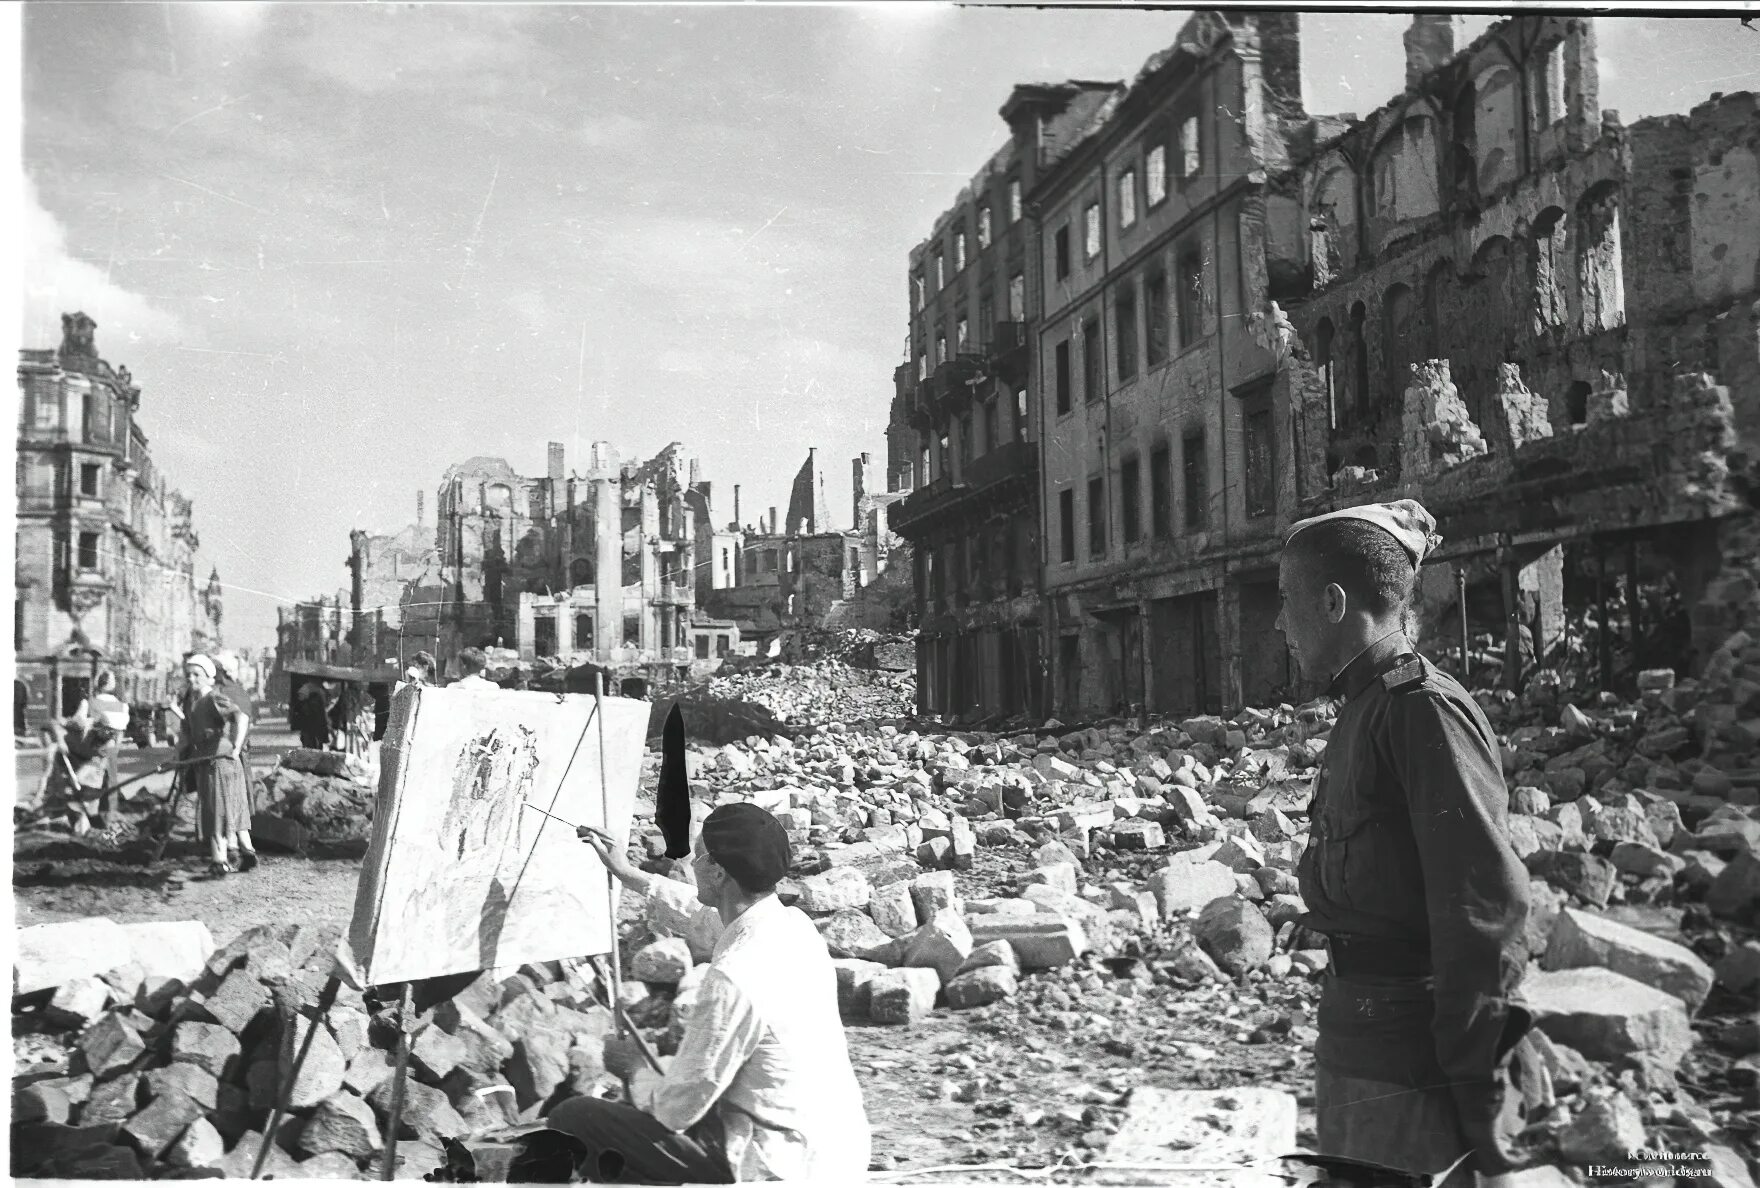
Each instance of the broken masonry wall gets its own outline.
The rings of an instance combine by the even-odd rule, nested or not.
[[[1760,96],[1746,92],[1717,98],[1692,110],[1691,119],[1695,151],[1691,244],[1695,299],[1706,305],[1722,305],[1760,290]]]

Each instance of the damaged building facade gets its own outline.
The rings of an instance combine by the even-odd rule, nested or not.
[[[1760,245],[1754,96],[1715,96],[1689,113],[1625,125],[1599,108],[1593,20],[1540,14],[1505,19],[1462,47],[1448,18],[1420,14],[1406,31],[1407,88],[1370,116],[1310,116],[1301,108],[1301,51],[1296,14],[1200,13],[1127,84],[1068,84],[1095,101],[1027,189],[1029,394],[1037,438],[1044,711],[1067,720],[1114,712],[1194,713],[1310,695],[1275,628],[1279,542],[1295,519],[1358,502],[1413,496],[1435,511],[1446,546],[1424,570],[1420,633],[1427,649],[1476,661],[1466,636],[1491,630],[1508,684],[1557,649],[1569,602],[1609,624],[1608,602],[1637,606],[1639,582],[1661,576],[1696,608],[1748,519],[1740,469],[1760,403],[1754,278]],[[940,367],[916,357],[901,374],[888,443],[917,425],[931,483],[938,455],[959,463],[959,415],[932,419]],[[923,499],[905,534],[918,540],[957,539],[968,525]],[[950,674],[928,658],[919,670],[930,690],[975,684],[982,665],[953,649]],[[924,708],[957,715],[972,703],[928,692]],[[1642,647],[1635,613],[1626,617],[1633,671]],[[1700,655],[1718,616],[1695,612]],[[922,587],[925,624],[939,612],[935,586]],[[928,375],[928,398],[905,395],[916,374]]]
[[[20,352],[16,494],[14,719],[28,729],[75,711],[101,668],[117,674],[119,696],[130,702],[157,704],[178,690],[184,654],[220,646],[222,603],[218,574],[202,557],[190,500],[172,488],[154,463],[139,416],[143,396],[126,368],[113,367],[96,353],[94,321],[82,313],[64,314],[61,346]]]
[[[1287,357],[1291,432],[1304,442],[1296,477],[1304,515],[1374,498],[1420,497],[1437,517],[1445,544],[1423,571],[1422,629],[1432,651],[1474,663],[1469,638],[1479,626],[1497,628],[1505,684],[1557,653],[1569,602],[1590,605],[1601,631],[1601,679],[1609,687],[1644,666],[1701,661],[1720,630],[1645,656],[1638,587],[1643,577],[1662,576],[1685,607],[1697,606],[1720,568],[1723,536],[1748,517],[1739,466],[1760,402],[1760,329],[1755,310],[1760,239],[1759,125],[1754,95],[1714,96],[1687,115],[1647,119],[1628,127],[1599,106],[1593,19],[1530,15],[1498,23],[1470,45],[1457,47],[1447,18],[1419,15],[1406,33],[1407,89],[1364,120],[1317,122],[1312,146],[1272,184],[1267,254],[1274,340]],[[1611,664],[1609,600],[1624,603],[1629,668],[1617,674]]]
[[[890,509],[889,523],[912,547],[918,626],[918,710],[953,717],[999,715],[1041,710],[1041,630],[1037,575],[1040,536],[1038,423],[1033,414],[1033,345],[1029,332],[1039,311],[1037,243],[1027,197],[1081,128],[1111,96],[1109,83],[1077,83],[1017,87],[1001,112],[1011,134],[908,256],[909,360],[896,369],[888,429],[889,487],[908,494]]]
[[[438,489],[433,527],[426,526],[420,495],[416,525],[391,535],[354,532],[346,565],[352,575],[347,591],[282,612],[282,656],[364,667],[400,665],[419,650],[436,655],[446,676],[457,676],[456,655],[465,647],[493,648],[522,662],[595,663],[629,676],[663,677],[690,665],[697,649],[693,626],[698,598],[731,581],[732,536],[714,525],[710,489],[694,459],[676,442],[645,462],[625,462],[610,443],[593,443],[586,474],[569,472],[563,445],[550,442],[544,477],[522,476],[502,458],[476,457],[449,467]],[[719,551],[729,564],[713,563]]]
[[[585,474],[569,471],[563,445],[550,442],[545,476],[521,476],[502,458],[476,457],[449,467],[436,493],[433,524],[427,522],[425,492],[417,492],[416,523],[391,534],[351,532],[346,584],[328,595],[282,610],[278,653],[284,662],[357,669],[390,680],[418,650],[436,656],[446,677],[457,676],[456,654],[465,647],[484,647],[498,667],[597,664],[624,678],[667,681],[684,671],[707,671],[794,623],[819,623],[884,570],[889,549],[885,493],[856,492],[857,531],[832,526],[823,475],[812,450],[793,483],[786,527],[772,507],[763,525],[740,529],[738,487],[731,522],[717,522],[712,489],[695,457],[675,442],[645,462],[625,461],[610,443],[594,442]]]
[[[735,495],[732,581],[704,595],[702,606],[713,618],[710,627],[718,636],[723,622],[736,628],[735,642],[746,641],[749,651],[765,648],[784,629],[798,625],[837,626],[843,607],[887,569],[894,537],[889,526],[889,510],[903,495],[875,489],[872,457],[863,454],[852,461],[854,527],[846,530],[833,526],[824,472],[813,448],[792,481],[785,520],[774,505],[755,523],[741,527],[738,487]]]

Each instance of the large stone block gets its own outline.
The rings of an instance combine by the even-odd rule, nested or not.
[[[847,958],[832,959],[836,975],[838,1004],[841,1015],[848,1020],[868,1018],[870,996],[873,979],[886,971],[887,966],[878,962]]]
[[[865,908],[873,891],[868,878],[860,869],[852,867],[838,867],[824,873],[800,880],[800,895],[796,906],[809,913],[832,912],[846,908]]]
[[[884,971],[868,983],[869,1013],[874,1022],[896,1024],[912,1024],[932,1010],[942,981],[933,969],[904,968]]]
[[[868,908],[873,921],[888,937],[901,937],[913,931],[919,926],[911,885],[908,881],[897,881],[874,887]]]
[[[123,1131],[148,1159],[157,1159],[179,1138],[190,1124],[202,1118],[205,1109],[201,1104],[178,1093],[168,1093],[156,1098],[124,1124]]]
[[[936,971],[942,984],[951,981],[973,949],[973,936],[963,917],[950,906],[937,912],[934,917],[900,942],[902,950],[902,965],[913,968],[928,968]]]
[[[1275,935],[1269,923],[1256,906],[1246,900],[1231,897],[1213,901],[1203,911],[1192,928],[1197,941],[1224,970],[1237,975],[1259,967],[1271,956],[1275,943]]]
[[[16,929],[13,965],[14,994],[22,995],[56,987],[79,977],[94,977],[103,971],[123,965],[133,958],[133,950],[123,929],[105,916]]]
[[[1743,852],[1728,862],[1722,871],[1713,879],[1707,892],[1706,905],[1715,915],[1741,923],[1760,922],[1760,858],[1751,852]]]
[[[991,965],[962,972],[945,984],[945,992],[948,1005],[955,1009],[966,1009],[984,1006],[1013,996],[1017,987],[1017,976],[1014,970],[1002,965]]]
[[[860,909],[841,909],[816,923],[830,955],[835,958],[855,958],[897,964],[901,942],[896,942]]]
[[[1088,944],[1086,933],[1080,922],[1072,917],[1037,912],[1031,916],[987,914],[967,918],[975,946],[994,941],[1008,941],[1023,968],[1028,970],[1050,968],[1066,964],[1087,950]]]
[[[1234,873],[1229,867],[1214,861],[1193,863],[1175,860],[1164,868],[1154,871],[1148,879],[1148,889],[1155,896],[1164,920],[1190,910],[1202,908],[1214,900],[1232,895],[1236,888]]]
[[[290,1108],[301,1110],[314,1106],[341,1089],[347,1066],[340,1049],[326,1024],[321,1021],[315,1023],[302,1016],[295,1016],[283,1026],[277,1072],[277,1082],[286,1087],[302,1049],[307,1050],[303,1062],[299,1062],[298,1075],[286,1091]],[[311,1040],[309,1049],[305,1046],[309,1033]]]
[[[1548,970],[1603,967],[1678,997],[1693,1011],[1704,1002],[1714,980],[1711,967],[1683,946],[1579,909],[1564,909],[1557,918],[1541,964]]]
[[[1536,1025],[1550,1037],[1596,1060],[1612,1061],[1628,1055],[1650,1053],[1668,1064],[1676,1063],[1692,1044],[1692,1034],[1685,1004],[1678,998],[1608,969],[1574,969],[1539,973],[1526,980],[1520,991],[1536,1016]]]
[[[172,1035],[172,1057],[174,1061],[186,1061],[197,1064],[221,1080],[229,1079],[233,1074],[240,1055],[239,1040],[229,1030],[218,1024],[187,1021],[178,1025]]]
[[[375,1153],[382,1148],[379,1125],[372,1109],[366,1101],[344,1090],[327,1098],[318,1105],[300,1132],[298,1146],[309,1156],[333,1151],[357,1158]]]
[[[919,925],[932,919],[938,911],[948,907],[959,908],[959,904],[954,877],[951,871],[935,871],[916,876],[910,883],[910,890]]]
[[[98,1077],[103,1078],[126,1066],[144,1051],[144,1045],[137,1030],[120,1013],[110,1013],[101,1018],[79,1038],[78,1047],[84,1056],[88,1069]]]

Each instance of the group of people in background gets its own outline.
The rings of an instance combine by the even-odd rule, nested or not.
[[[258,707],[241,681],[243,669],[236,653],[221,651],[213,654],[189,653],[183,660],[184,690],[168,706],[169,716],[177,723],[176,778],[195,799],[198,837],[208,846],[212,875],[251,870],[258,862],[251,836],[249,737]],[[117,758],[131,722],[131,707],[116,695],[117,675],[107,669],[94,675],[91,693],[68,718],[50,722],[48,731],[57,753],[50,775],[64,784],[68,822],[77,834],[107,830],[120,793]]]

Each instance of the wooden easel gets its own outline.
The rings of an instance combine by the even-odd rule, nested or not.
[[[401,986],[398,1011],[398,1037],[379,1175],[381,1181],[393,1180],[406,1089],[411,1042],[412,981],[405,981]],[[315,1015],[286,1078],[280,1088],[249,1178],[259,1178],[283,1117],[291,1107],[291,1093],[311,1049],[318,1028],[327,1024],[327,1016],[340,993],[341,974],[331,973],[320,992]],[[588,956],[597,980],[604,983],[618,1034],[633,1038],[646,1063],[657,1073],[664,1072],[658,1058],[635,1027],[621,1001],[621,957],[618,945],[615,877],[606,871],[610,926],[610,977],[606,976],[597,956]],[[603,708],[604,674],[595,672],[594,701],[599,734],[601,791],[604,819],[609,823],[609,814]]]

